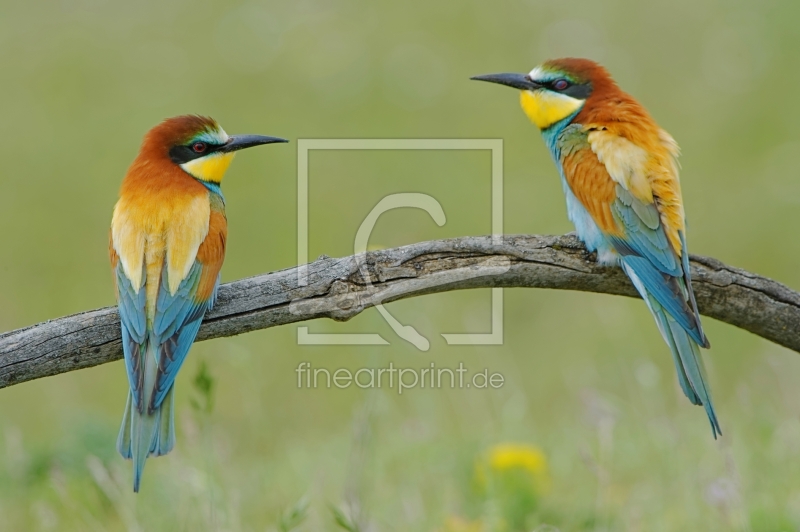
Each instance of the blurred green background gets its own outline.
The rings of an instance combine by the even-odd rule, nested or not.
[[[295,325],[197,344],[177,381],[178,448],[169,456],[148,461],[141,495],[130,492],[130,467],[113,448],[128,385],[120,362],[0,390],[0,530],[334,530],[342,526],[376,531],[541,530],[800,530],[800,356],[725,324],[704,320],[714,347],[706,356],[725,437],[715,443],[702,410],[691,406],[678,389],[669,353],[642,301],[592,294],[506,289],[504,346],[458,347],[445,345],[440,332],[488,332],[490,291],[448,293],[394,303],[387,308],[402,322],[413,325],[433,342],[426,354],[397,338],[374,309],[345,324],[322,321],[307,324],[312,332],[380,332],[392,345],[379,347],[297,346]],[[518,107],[515,91],[468,81],[471,74],[527,70],[547,58],[574,54],[600,60],[682,145],[683,184],[691,250],[800,288],[798,137],[800,64],[799,4],[786,0],[646,3],[630,1],[518,2],[369,2],[308,0],[260,2],[62,0],[0,3],[0,227],[0,330],[7,330],[115,302],[106,254],[108,225],[119,185],[145,131],[166,117],[189,112],[213,115],[229,133],[258,133],[296,138],[502,138],[505,143],[505,232],[550,234],[570,231],[559,181],[538,133]],[[310,255],[348,256],[358,224],[381,197],[393,192],[425,192],[438,198],[449,219],[440,229],[422,211],[396,210],[381,218],[371,244],[388,247],[422,240],[490,232],[490,157],[484,152],[312,152],[310,163]],[[240,153],[225,180],[230,235],[223,281],[294,266],[296,260],[296,142]],[[326,368],[378,366],[486,368],[507,378],[500,390],[412,390],[400,396],[394,391],[297,389],[295,369],[302,360]],[[494,445],[522,445],[516,470],[488,478]],[[544,455],[547,481],[524,479],[544,474],[529,464]]]

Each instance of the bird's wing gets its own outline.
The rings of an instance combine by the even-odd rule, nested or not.
[[[109,251],[115,283],[117,289],[118,307],[121,323],[122,343],[126,368],[130,387],[137,405],[140,401],[143,382],[143,357],[146,350],[147,333],[145,308],[146,304],[146,291],[142,286],[134,287],[133,283],[127,276],[117,253],[113,245],[113,238],[110,238]]]
[[[565,178],[574,194],[579,199],[623,262],[639,277],[649,292],[700,345],[708,345],[700,325],[688,276],[688,257],[683,240],[683,211],[674,155],[660,139],[656,150],[645,149],[605,127],[586,128],[585,144],[581,146],[573,143],[570,150],[562,150],[561,160]]]
[[[223,211],[211,209],[208,234],[200,245],[193,264],[174,292],[169,289],[168,268],[162,269],[162,278],[156,302],[153,329],[154,338],[158,345],[157,352],[158,370],[149,408],[151,411],[159,406],[174,382],[176,376],[196,336],[206,312],[213,306],[219,282],[219,273],[224,259],[227,230],[227,222]]]

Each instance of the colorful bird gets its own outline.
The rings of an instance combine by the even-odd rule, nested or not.
[[[477,76],[471,79],[506,85],[521,90],[521,106],[530,119],[540,130],[560,173],[569,217],[587,248],[597,252],[599,262],[620,265],[648,306],[664,339],[671,350],[682,390],[693,404],[704,406],[715,438],[721,431],[714,409],[699,347],[709,348],[710,344],[703,331],[691,284],[685,230],[685,219],[678,173],[678,144],[634,98],[621,90],[603,67],[587,59],[568,58],[547,61],[527,74],[506,73]]]
[[[287,141],[279,138],[254,135],[229,136],[213,119],[189,115],[167,119],[146,134],[139,153],[124,178],[111,223],[109,252],[116,285],[125,363],[130,388],[117,446],[122,457],[133,460],[133,490],[138,492],[145,461],[149,455],[159,456],[170,452],[175,442],[173,404],[175,378],[195,338],[205,314],[214,303],[225,252],[227,225],[221,181],[237,150],[259,145]]]

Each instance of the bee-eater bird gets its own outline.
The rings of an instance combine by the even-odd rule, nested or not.
[[[130,390],[116,447],[122,456],[133,461],[133,490],[138,492],[145,461],[149,455],[161,456],[171,451],[175,442],[173,406],[175,378],[195,338],[205,314],[214,304],[226,247],[227,226],[225,204],[220,185],[236,151],[258,145],[287,141],[279,138],[255,135],[230,136],[211,118],[188,115],[168,119],[146,133],[139,153],[127,171],[112,218],[109,251],[117,292],[124,356]]]
[[[526,74],[505,73],[476,76],[471,79],[506,85],[520,90],[521,107],[530,119],[540,130],[559,171],[567,205],[568,215],[589,251],[596,251],[599,262],[621,266],[649,308],[664,339],[671,350],[681,388],[692,403],[705,408],[715,439],[721,431],[714,409],[699,347],[709,348],[710,344],[703,331],[691,284],[685,229],[685,218],[678,173],[678,144],[634,98],[621,90],[603,67],[587,59],[567,58],[547,61]]]

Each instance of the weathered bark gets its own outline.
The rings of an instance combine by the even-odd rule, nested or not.
[[[405,298],[459,289],[494,287],[526,287],[564,289],[632,296],[638,295],[621,270],[598,265],[574,236],[545,236],[511,235],[500,238],[470,237],[427,242],[367,253],[365,257],[321,258],[308,265],[252,277],[221,286],[215,308],[206,317],[198,336],[199,341],[323,317],[346,321],[370,306]],[[0,387],[106,363],[121,358],[120,329],[116,307],[88,311],[0,334]],[[705,257],[691,256],[693,285],[701,313],[744,329],[800,353],[800,295],[784,285]],[[298,285],[298,270],[306,267],[307,283]]]

